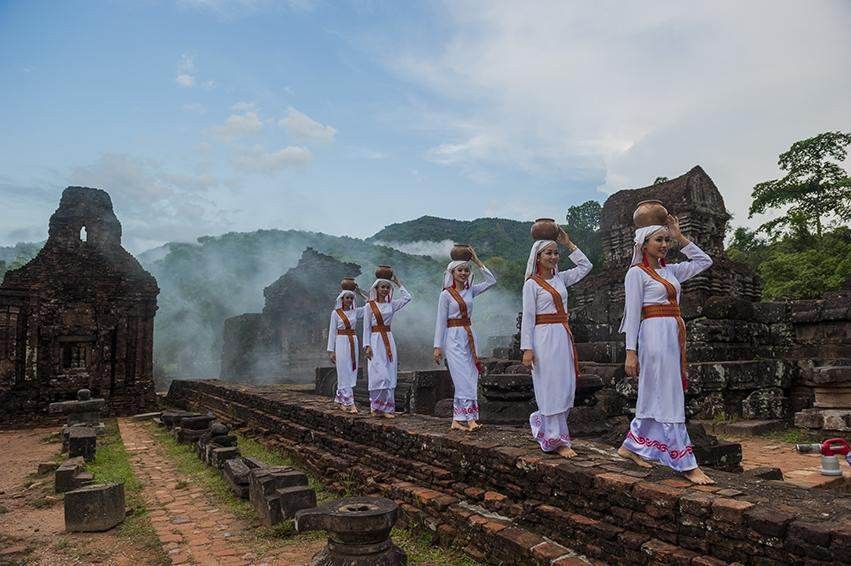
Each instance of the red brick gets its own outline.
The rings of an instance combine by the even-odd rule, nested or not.
[[[642,552],[651,557],[654,563],[668,564],[680,566],[689,566],[693,558],[699,556],[695,553],[668,543],[656,539],[652,539],[642,546]]]
[[[671,509],[676,509],[677,500],[684,492],[680,489],[658,484],[647,482],[640,482],[634,486],[633,495],[644,502]]]
[[[585,561],[575,556],[568,556],[570,557],[565,557],[552,562],[552,566],[586,566],[589,564]]]
[[[796,520],[789,525],[787,535],[790,538],[795,538],[810,544],[822,546],[829,546],[831,539],[831,523],[827,522],[823,523],[817,523],[800,520]]]
[[[594,479],[596,488],[598,489],[610,491],[626,491],[628,494],[632,489],[633,485],[641,481],[640,479],[617,473],[605,473],[597,475]]]
[[[692,566],[724,566],[728,563],[713,557],[709,556],[698,556],[693,559],[691,563]]]
[[[544,539],[538,535],[517,527],[509,527],[499,532],[497,536],[504,540],[508,541],[512,545],[521,552],[530,553],[532,548],[544,542]]]
[[[690,514],[699,517],[708,517],[711,511],[712,502],[715,497],[714,495],[701,492],[694,492],[688,493],[680,497],[679,502],[679,508],[681,513]]]
[[[510,523],[507,523],[495,520],[488,520],[484,525],[484,529],[488,531],[493,534],[495,534],[506,528]]]
[[[618,535],[617,539],[619,544],[627,548],[638,550],[651,538],[650,535],[628,531],[624,531]]]
[[[546,541],[532,548],[532,553],[534,557],[547,563],[564,556],[570,554],[569,549],[552,542]]]
[[[660,483],[671,487],[678,488],[687,488],[693,485],[690,481],[676,478],[671,478],[660,481]]]
[[[794,516],[779,510],[761,505],[747,510],[745,513],[745,520],[748,527],[761,534],[766,536],[782,538],[784,537],[789,523],[794,519]]]
[[[488,491],[484,493],[484,501],[487,503],[499,503],[507,499],[507,497],[497,492],[492,491]]]
[[[712,501],[712,515],[713,519],[738,525],[743,523],[744,516],[744,512],[753,507],[752,503],[745,501],[719,497]]]
[[[464,490],[464,494],[472,499],[477,500],[481,500],[485,492],[485,490],[475,487],[469,487]]]

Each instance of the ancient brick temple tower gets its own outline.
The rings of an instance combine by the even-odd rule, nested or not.
[[[95,396],[107,399],[106,411],[112,414],[124,414],[141,410],[155,399],[152,373],[153,325],[159,291],[156,281],[121,244],[121,225],[114,213],[110,196],[103,190],[81,187],[67,187],[63,193],[58,210],[50,217],[48,241],[33,260],[19,269],[6,273],[0,291],[0,419],[9,420],[46,414],[48,403],[75,398],[77,389],[89,388]]]

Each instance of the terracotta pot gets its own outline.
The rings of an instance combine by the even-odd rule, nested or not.
[[[633,215],[633,220],[636,228],[641,228],[653,225],[666,225],[668,212],[659,200],[646,200],[639,203]]]
[[[472,258],[472,251],[471,247],[467,244],[456,243],[453,247],[450,252],[450,258],[454,261],[470,261]]]
[[[352,277],[344,277],[341,282],[341,289],[349,291],[355,291],[357,287],[356,280]]]
[[[531,233],[533,240],[556,240],[559,234],[559,228],[554,219],[548,218],[538,218],[533,224],[531,228]]]
[[[393,276],[393,270],[391,266],[383,265],[379,265],[375,272],[376,279],[383,279],[392,280]]]

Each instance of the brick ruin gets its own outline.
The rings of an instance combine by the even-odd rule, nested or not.
[[[59,206],[50,219],[48,240],[35,258],[20,268],[6,273],[0,291],[0,404],[3,421],[13,421],[25,416],[30,419],[46,415],[49,403],[74,399],[78,390],[84,388],[106,400],[105,413],[118,415],[139,412],[154,402],[153,365],[153,326],[159,290],[156,281],[121,244],[121,225],[114,213],[110,196],[103,190],[81,187],[68,187],[63,192]]]
[[[733,563],[767,565],[798,564],[824,565],[846,563],[851,549],[851,511],[846,498],[825,490],[807,490],[780,481],[764,479],[759,473],[736,474],[713,470],[716,486],[694,486],[659,465],[648,471],[616,457],[612,447],[592,441],[576,440],[577,457],[570,460],[542,453],[525,430],[493,424],[472,434],[450,433],[444,419],[414,414],[393,421],[340,413],[323,397],[273,386],[262,387],[214,381],[173,381],[167,399],[171,405],[211,414],[251,435],[268,447],[285,452],[320,479],[330,491],[384,496],[399,503],[402,524],[431,532],[439,544],[458,548],[487,564],[558,565],[580,564],[581,557],[608,564],[670,564],[719,565]]]
[[[248,313],[224,320],[221,378],[237,381],[276,381],[310,378],[316,366],[326,363],[327,320],[334,303],[328,300],[338,295],[341,278],[348,276],[354,277],[362,273],[358,264],[342,262],[307,247],[297,264],[276,281],[264,289],[265,305],[262,313]]]

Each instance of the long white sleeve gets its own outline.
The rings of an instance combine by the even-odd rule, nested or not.
[[[437,318],[435,326],[434,347],[437,348],[443,348],[447,326],[449,294],[445,292],[441,292],[438,302]]]
[[[522,307],[521,330],[520,335],[521,341],[520,346],[521,350],[533,350],[533,340],[537,307],[536,302],[537,284],[529,278],[524,284],[522,295]]]
[[[582,280],[592,269],[593,265],[583,252],[577,248],[569,257],[576,267],[557,273],[567,287],[575,284]]]
[[[484,264],[480,269],[484,278],[483,282],[474,284],[471,288],[474,297],[484,292],[496,284],[496,279],[494,275]]]
[[[370,345],[371,341],[372,311],[368,304],[363,307],[363,342],[362,347],[366,348],[365,347]]]
[[[334,352],[336,348],[337,326],[337,320],[339,317],[335,311],[331,313],[329,330],[328,334],[327,351],[330,352]]]
[[[401,286],[399,288],[399,295],[402,296],[398,299],[393,299],[391,303],[394,312],[401,310],[405,306],[412,300],[412,296],[405,287]]]
[[[689,260],[684,262],[673,264],[667,266],[679,281],[683,282],[709,268],[713,264],[713,260],[693,242],[691,242],[680,250]]]
[[[637,345],[639,330],[641,322],[641,314],[644,298],[644,282],[641,268],[633,267],[628,270],[625,280],[625,299],[624,316],[620,331],[625,333],[625,342],[627,350],[637,350]]]

